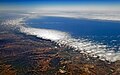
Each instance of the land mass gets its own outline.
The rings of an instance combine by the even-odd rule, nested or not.
[[[105,61],[100,60],[99,57],[94,58],[89,56],[85,54],[81,54],[80,52],[76,51],[75,52],[73,48],[63,45],[59,46],[58,44],[49,40],[47,40],[40,38],[35,37],[37,36],[32,36],[28,35],[18,32],[7,30],[1,29],[0,32],[0,75],[120,75],[120,61],[113,62]]]

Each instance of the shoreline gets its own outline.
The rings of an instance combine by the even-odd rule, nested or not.
[[[11,31],[1,30],[0,37],[0,75],[30,75],[28,74],[37,75],[76,75],[103,75],[119,75],[120,73],[120,61],[118,61],[110,63],[106,61],[101,61],[100,59],[91,57],[84,54],[80,54],[78,51],[74,52],[72,48],[70,48],[62,46],[61,47],[54,43],[49,40],[41,39],[34,36],[27,35],[17,32],[19,33],[14,33],[14,31],[10,32]]]

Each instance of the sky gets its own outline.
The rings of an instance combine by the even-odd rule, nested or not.
[[[88,6],[97,7],[95,6],[100,7],[113,7],[117,8],[120,7],[120,0],[0,0],[0,10],[7,9],[5,10],[9,9],[13,10],[11,9],[28,9],[40,7],[42,8],[43,7],[50,7],[63,6],[61,7],[65,6],[63,7],[70,6],[83,6],[87,7],[85,6],[90,7]]]
[[[31,5],[42,4],[40,5],[44,4],[42,5],[46,4],[50,5],[49,4],[55,5],[59,4],[57,5],[62,4],[68,4],[66,5],[71,4],[119,4],[120,2],[120,0],[0,0],[0,4],[12,4],[17,5],[21,4],[26,5]]]
[[[66,1],[66,2],[71,1],[72,2],[76,1],[83,2],[99,2],[97,1],[102,2],[113,2],[118,1],[120,0],[0,0],[0,2],[49,2],[53,1],[56,2],[61,1],[65,2]]]

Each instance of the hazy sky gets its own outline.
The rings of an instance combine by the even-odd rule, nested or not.
[[[120,5],[120,0],[0,0],[0,9],[3,10],[9,10],[7,9],[12,10],[18,10],[22,9],[20,10],[24,9],[22,10],[27,9],[33,9],[47,7],[71,7],[69,6],[74,7],[78,7],[78,6],[91,8],[91,7],[106,8],[106,7],[119,9]]]

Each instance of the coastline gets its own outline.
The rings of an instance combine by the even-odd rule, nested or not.
[[[4,30],[0,30],[1,31],[0,34],[0,75],[80,75],[78,74],[83,75],[119,75],[120,73],[120,61],[113,62],[103,61],[99,60],[97,57],[95,58],[88,56],[84,54],[80,54],[79,52],[74,52],[73,49],[65,46],[60,46],[53,42],[49,40],[41,39],[34,36],[31,36],[23,34],[18,32],[16,33],[13,31]]]

